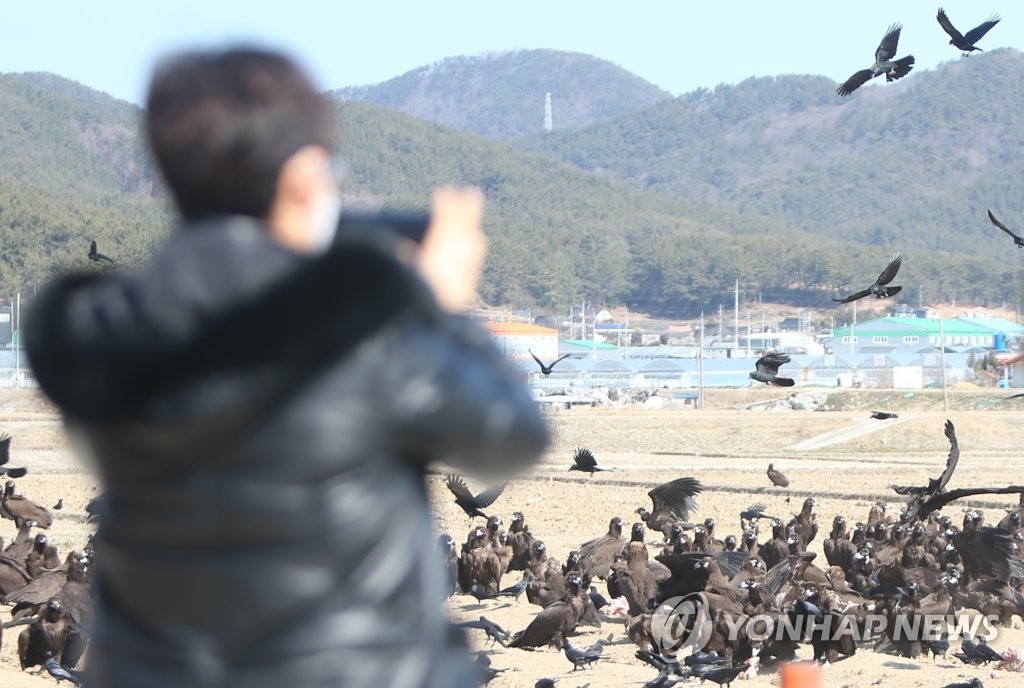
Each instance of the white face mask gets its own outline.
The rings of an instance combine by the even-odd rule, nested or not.
[[[334,193],[325,194],[312,211],[311,224],[313,232],[311,239],[311,254],[318,255],[327,252],[334,240],[336,233],[342,205],[340,197]]]

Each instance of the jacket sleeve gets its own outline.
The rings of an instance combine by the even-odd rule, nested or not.
[[[393,340],[388,386],[393,392],[388,413],[394,425],[393,436],[399,450],[413,456],[444,461],[453,467],[484,478],[497,479],[510,476],[537,462],[549,442],[549,434],[539,406],[514,368],[501,354],[485,331],[466,317],[443,315],[430,328],[413,323]]]

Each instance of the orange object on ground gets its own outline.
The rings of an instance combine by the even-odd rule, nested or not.
[[[796,662],[783,665],[780,670],[780,688],[823,688],[821,671],[819,666],[815,664],[802,662]]]

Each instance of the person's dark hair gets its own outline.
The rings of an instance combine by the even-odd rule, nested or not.
[[[254,49],[234,49],[225,51],[188,53],[174,58],[158,68],[151,82],[146,108],[146,128],[151,150],[183,216],[189,220],[216,214],[239,214],[262,218],[268,214],[275,195],[279,173],[286,160],[305,145],[332,146],[333,111],[326,97],[318,93],[309,78],[294,62],[280,54]]]

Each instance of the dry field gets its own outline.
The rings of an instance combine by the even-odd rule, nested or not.
[[[756,501],[765,501],[770,513],[788,518],[807,495],[817,496],[820,529],[826,533],[835,514],[843,513],[850,521],[863,520],[874,500],[883,499],[899,509],[889,483],[922,484],[941,470],[949,447],[941,431],[947,416],[955,423],[963,454],[951,486],[1024,483],[1024,407],[1000,400],[1008,394],[997,390],[950,392],[948,412],[943,411],[942,393],[846,392],[829,398],[830,411],[747,411],[744,405],[777,396],[777,390],[709,391],[707,410],[577,409],[549,413],[555,443],[532,473],[512,482],[490,510],[507,520],[514,510],[524,511],[533,534],[547,542],[549,554],[561,558],[584,541],[605,532],[610,517],[618,515],[631,524],[636,507],[650,504],[646,492],[655,484],[687,474],[705,483],[698,516],[716,518],[718,537],[738,532],[738,511]],[[57,416],[29,392],[0,394],[0,430],[14,434],[13,464],[29,466],[30,474],[17,482],[20,492],[48,507],[63,497],[65,507],[57,513],[50,537],[65,551],[83,545],[90,529],[84,522],[84,505],[94,494],[95,480],[69,450]],[[574,642],[582,647],[613,634],[604,658],[593,670],[571,673],[569,661],[553,650],[488,649],[494,667],[507,669],[491,686],[531,686],[542,676],[556,678],[559,686],[641,686],[655,671],[633,659],[634,646],[624,639],[622,623],[609,620],[599,629],[586,628]],[[864,650],[826,670],[826,686],[940,686],[976,675],[994,686],[1024,686],[1022,675],[965,667],[957,661],[917,662]],[[470,596],[457,596],[448,603],[454,619],[474,619],[483,614],[512,630],[522,629],[540,608],[507,600],[478,602]],[[449,532],[461,543],[469,529],[469,521],[450,499],[439,470],[428,478],[437,529]],[[0,687],[9,688],[51,685],[52,678],[21,672],[16,657],[17,628],[6,631],[0,657]],[[591,478],[567,471],[575,446],[592,448],[601,466],[614,469]],[[900,421],[880,423],[875,431],[859,435],[870,408],[900,411]],[[792,446],[847,428],[851,438],[802,452]],[[788,490],[771,489],[763,471],[771,460],[793,481]],[[994,647],[1024,646],[1024,632],[1018,620],[1014,629],[1002,629]],[[1010,499],[995,497],[978,502],[990,521],[999,519]],[[750,686],[778,685],[777,674],[767,669]],[[15,532],[10,522],[1,522],[0,535],[9,538]],[[961,511],[954,507],[949,513],[958,521]],[[519,574],[511,574],[503,582],[514,583]],[[473,641],[483,648],[483,638],[473,635]]]

